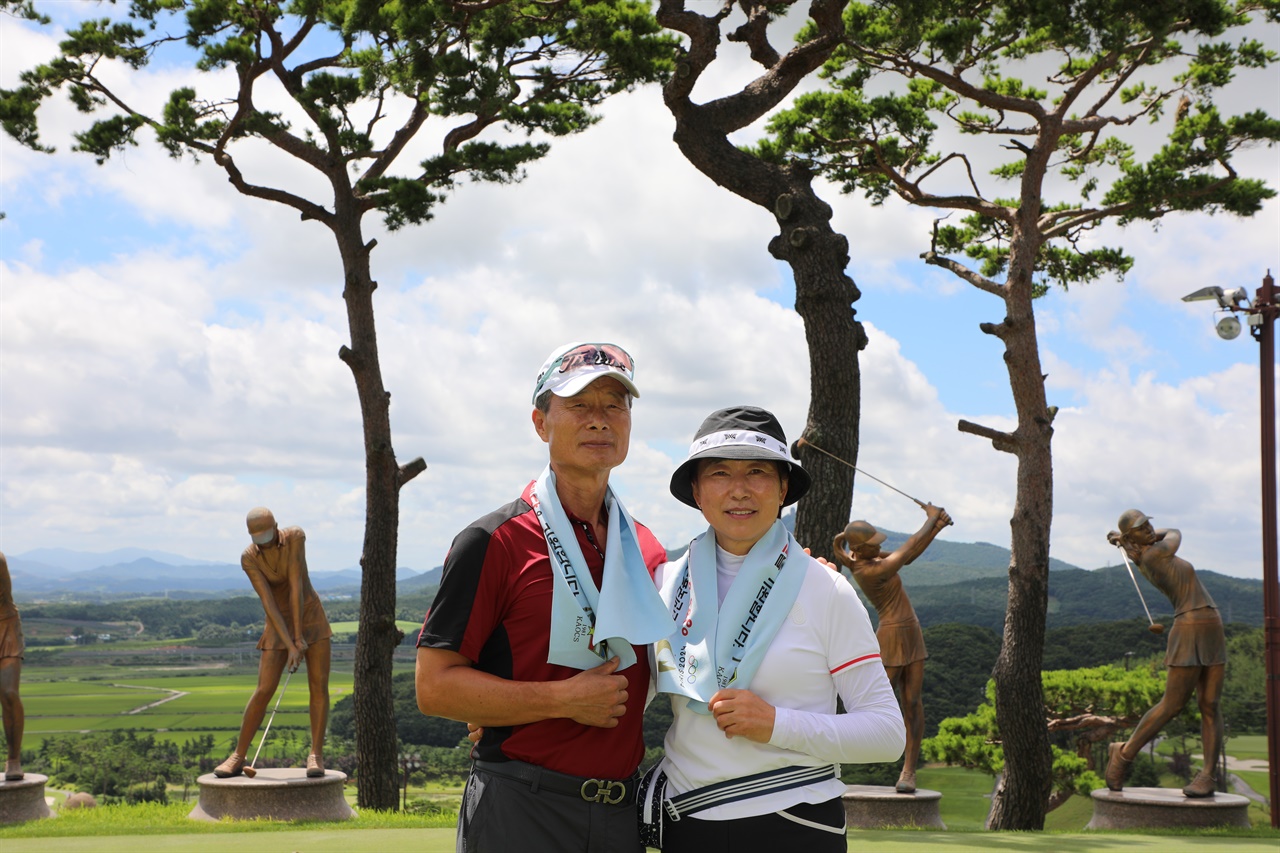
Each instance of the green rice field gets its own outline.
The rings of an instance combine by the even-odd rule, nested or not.
[[[24,668],[21,690],[25,711],[24,749],[36,749],[44,736],[128,728],[179,743],[211,733],[220,741],[238,731],[244,707],[257,682],[256,671],[242,667],[196,665],[167,667],[119,666]],[[308,716],[305,671],[295,674],[282,698],[274,725],[280,728],[308,728]],[[334,703],[353,689],[350,668],[335,667],[330,673],[330,697]]]

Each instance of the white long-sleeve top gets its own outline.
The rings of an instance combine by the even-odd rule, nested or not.
[[[668,775],[667,797],[719,782],[787,766],[810,766],[835,763],[874,763],[898,760],[905,746],[905,725],[881,662],[878,643],[864,607],[844,577],[807,557],[806,575],[795,603],[772,641],[748,688],[777,709],[773,734],[768,744],[724,736],[711,716],[692,711],[686,697],[672,696],[674,719],[666,737],[663,769]],[[696,813],[698,819],[724,820],[770,813],[801,803],[823,802],[841,795],[846,787],[837,777],[798,788],[715,807]],[[721,601],[744,560],[717,547],[717,577]],[[836,695],[842,700],[847,713],[836,714]]]

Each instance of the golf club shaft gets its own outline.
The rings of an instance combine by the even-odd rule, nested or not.
[[[1144,596],[1138,583],[1132,566],[1122,546],[1118,546],[1124,559],[1127,568],[1139,597],[1150,623],[1154,625],[1154,621],[1151,615]]]
[[[859,473],[911,500],[922,508],[927,508],[925,503],[861,469],[844,459],[822,448],[802,437],[795,442],[799,446],[808,446],[849,467]]]
[[[254,768],[256,764],[256,760],[266,739],[284,694],[287,689],[293,670],[287,670],[285,680],[279,692],[278,697],[267,724],[254,755],[253,759],[250,763],[250,768]]]
[[[804,438],[800,438],[796,443],[800,446],[808,446],[822,453],[879,483],[884,486],[908,498],[923,508],[926,504],[915,498],[857,467],[840,457],[816,445]]]

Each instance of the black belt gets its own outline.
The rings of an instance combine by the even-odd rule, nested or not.
[[[564,795],[577,797],[585,801],[620,806],[634,806],[639,773],[625,780],[616,780],[580,777],[554,771],[521,761],[496,762],[476,760],[472,763],[476,769],[494,775],[528,784],[534,793],[544,790]]]

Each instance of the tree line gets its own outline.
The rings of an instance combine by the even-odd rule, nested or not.
[[[1129,686],[1112,692],[1126,703],[1119,710],[1118,722],[1105,732],[1112,735],[1134,722],[1163,690],[1163,659],[1165,639],[1147,632],[1144,619],[1065,627],[1049,631],[1046,638],[1046,668],[1058,697],[1046,703],[1046,719],[1061,719],[1071,715],[1066,709],[1082,695],[1098,695],[1108,680]],[[927,737],[936,738],[948,722],[969,717],[990,704],[991,669],[1000,647],[1000,638],[987,627],[953,623],[923,629],[929,654],[923,685]],[[1263,629],[1235,624],[1228,626],[1228,666],[1221,708],[1232,734],[1255,734],[1265,732]],[[417,709],[412,672],[393,675],[393,695],[398,738],[405,748],[447,749],[438,769],[424,768],[424,773],[448,779],[466,771],[457,761],[467,753],[465,724],[422,715]],[[671,718],[669,703],[658,696],[646,711],[644,735],[646,749],[653,753],[661,749]],[[350,696],[337,701],[329,720],[334,737],[351,739],[355,728]],[[886,768],[846,766],[847,781],[872,785],[882,775],[892,785],[901,763]],[[1059,750],[1078,751],[1062,725],[1054,727],[1054,743]],[[1192,719],[1197,713],[1192,705],[1185,711]],[[938,751],[938,760],[946,760],[946,752]],[[1107,712],[1095,703],[1097,713]]]
[[[129,638],[147,640],[190,640],[213,645],[256,639],[264,628],[262,604],[255,596],[216,599],[136,599],[102,603],[41,603],[22,606],[22,616],[28,628],[27,645],[63,645],[63,636],[48,636],[39,629],[39,622],[46,620],[95,623],[118,622],[137,622],[143,630]],[[394,612],[395,620],[420,622],[431,602],[431,591],[401,597]],[[324,607],[331,623],[359,621],[359,601],[327,601]]]

